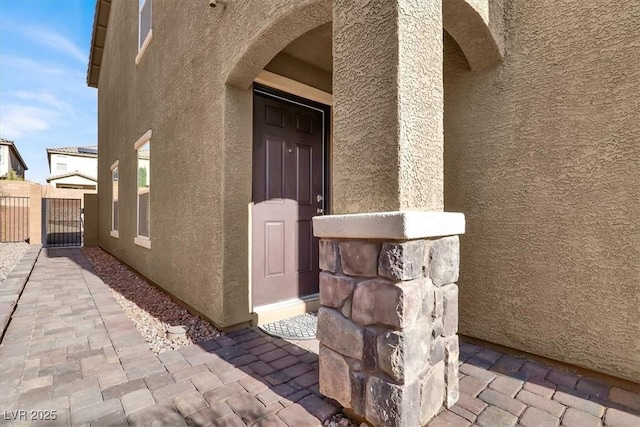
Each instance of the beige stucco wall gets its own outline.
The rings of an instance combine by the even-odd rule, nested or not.
[[[472,74],[462,54],[451,40],[445,39],[445,210],[465,212],[468,232],[462,239],[461,304],[461,331],[466,334],[631,379],[640,378],[639,296],[640,206],[637,195],[640,155],[637,94],[640,80],[637,64],[638,4],[630,0],[586,5],[576,0],[560,0],[546,7],[520,0],[508,2],[506,24],[500,18],[501,2],[491,3],[490,20],[511,35],[504,41],[506,58],[500,67]],[[249,251],[248,227],[251,196],[251,80],[294,38],[330,18],[330,1],[278,0],[233,2],[233,7],[211,9],[203,2],[154,2],[153,39],[139,66],[133,64],[137,49],[137,3],[114,0],[99,84],[99,121],[100,245],[219,325],[229,326],[250,320]],[[134,142],[150,128],[152,132],[151,250],[135,245],[136,176]],[[110,237],[110,164],[120,160],[120,238]],[[326,90],[327,81],[309,76],[307,84]],[[279,57],[267,67],[284,68]],[[299,70],[287,70],[293,78]]]
[[[640,2],[611,0],[590,3],[574,0],[548,2],[510,1],[507,18],[506,58],[500,67],[480,73],[470,73],[460,51],[451,43],[445,43],[445,210],[465,212],[468,232],[461,239],[460,314],[461,333],[640,382],[640,120],[640,69],[638,62],[640,31]]]
[[[57,189],[50,185],[44,186],[40,184],[28,181],[12,181],[0,180],[0,196],[21,197],[28,197],[29,215],[29,236],[31,244],[42,244],[42,198],[67,199],[80,199],[82,208],[84,205],[84,198],[85,194],[95,194],[97,190]]]
[[[264,70],[292,79],[328,93],[332,93],[332,74],[293,57],[283,52],[281,52],[268,63]]]
[[[440,0],[384,2],[355,2],[347,0],[335,0],[334,5],[333,44],[334,60],[334,88],[333,187],[335,212],[341,214],[406,210],[443,210],[443,108],[442,78],[443,26]]]
[[[84,215],[84,246],[87,247],[98,246],[98,194],[90,194],[88,193],[83,195]]]
[[[81,199],[81,206],[85,207],[84,206],[84,194],[96,194],[97,190],[66,189],[64,188],[56,188],[52,185],[47,185],[45,186],[41,186],[41,194],[42,198],[69,199]]]
[[[251,201],[252,93],[248,83],[240,88],[225,85],[231,70],[251,81],[283,47],[305,31],[330,20],[330,1],[280,0],[234,2],[231,7],[210,8],[206,2],[153,2],[153,38],[139,65],[134,64],[137,48],[138,23],[137,2],[113,0],[99,83],[99,176],[100,246],[123,260],[141,273],[221,326],[230,326],[250,320],[249,255],[249,209]],[[136,175],[134,142],[150,129],[152,130],[151,248],[134,245],[136,230]],[[119,184],[120,216],[119,238],[110,237],[111,205],[110,166],[119,159]],[[267,40],[274,51],[268,55],[256,40]],[[288,24],[273,28],[274,21]]]
[[[42,186],[36,183],[27,181],[14,181],[0,180],[0,196],[17,197],[28,197],[29,217],[29,231],[28,235],[30,244],[41,244],[42,240]]]

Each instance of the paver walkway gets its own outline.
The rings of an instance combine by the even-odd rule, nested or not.
[[[317,426],[339,410],[332,402],[321,397],[318,392],[317,355],[297,343],[271,338],[254,329],[246,329],[196,345],[156,355],[148,350],[147,345],[79,250],[75,249],[42,250],[0,347],[0,425],[133,426],[144,425],[165,426]],[[429,426],[468,426],[473,423],[494,427],[504,425],[542,426],[563,424],[568,426],[611,425],[640,426],[640,395],[615,387],[463,342],[461,346],[461,397],[457,405],[439,415]],[[305,346],[313,349],[317,342],[306,342]]]
[[[4,333],[18,300],[41,249],[41,245],[32,245],[26,251],[20,260],[13,267],[4,280],[0,280],[0,333]]]

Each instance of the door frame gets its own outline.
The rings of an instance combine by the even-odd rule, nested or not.
[[[332,205],[331,176],[332,170],[331,166],[333,119],[333,95],[280,75],[263,70],[256,78],[252,89],[252,101],[256,90],[265,95],[314,109],[323,111],[327,117],[323,131],[323,176],[324,204],[325,214],[330,214]],[[253,258],[252,235],[253,231],[252,208],[253,201],[249,205],[249,249],[248,253],[249,283],[249,297],[251,310],[256,317],[256,324],[262,324],[314,310],[319,306],[319,293],[259,306],[253,306]],[[252,116],[252,126],[254,121]],[[252,147],[254,142],[252,137]]]

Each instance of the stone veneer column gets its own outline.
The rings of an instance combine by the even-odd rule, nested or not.
[[[320,303],[317,337],[320,341],[320,390],[373,425],[413,427],[426,424],[444,404],[451,405],[458,399],[457,287],[459,248],[457,235],[464,232],[464,215],[439,212],[443,210],[443,51],[442,0],[333,0],[333,66],[334,126],[332,156],[332,207],[336,215],[314,218],[314,234],[322,239],[320,249]]]
[[[376,426],[423,426],[445,405],[450,408],[458,399],[458,299],[459,241],[457,234],[464,233],[464,216],[460,214],[431,212],[397,212],[395,213],[331,216],[314,219],[314,233],[320,237],[320,304],[317,335],[320,342],[319,372],[321,393],[336,400],[353,414]],[[449,236],[435,239],[437,235]]]

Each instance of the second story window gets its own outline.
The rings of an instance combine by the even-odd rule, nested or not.
[[[139,7],[139,26],[138,49],[138,53],[135,59],[135,63],[139,64],[152,38],[152,0],[140,0]]]
[[[56,167],[57,171],[66,171],[67,169],[67,164],[65,163],[57,163]]]

